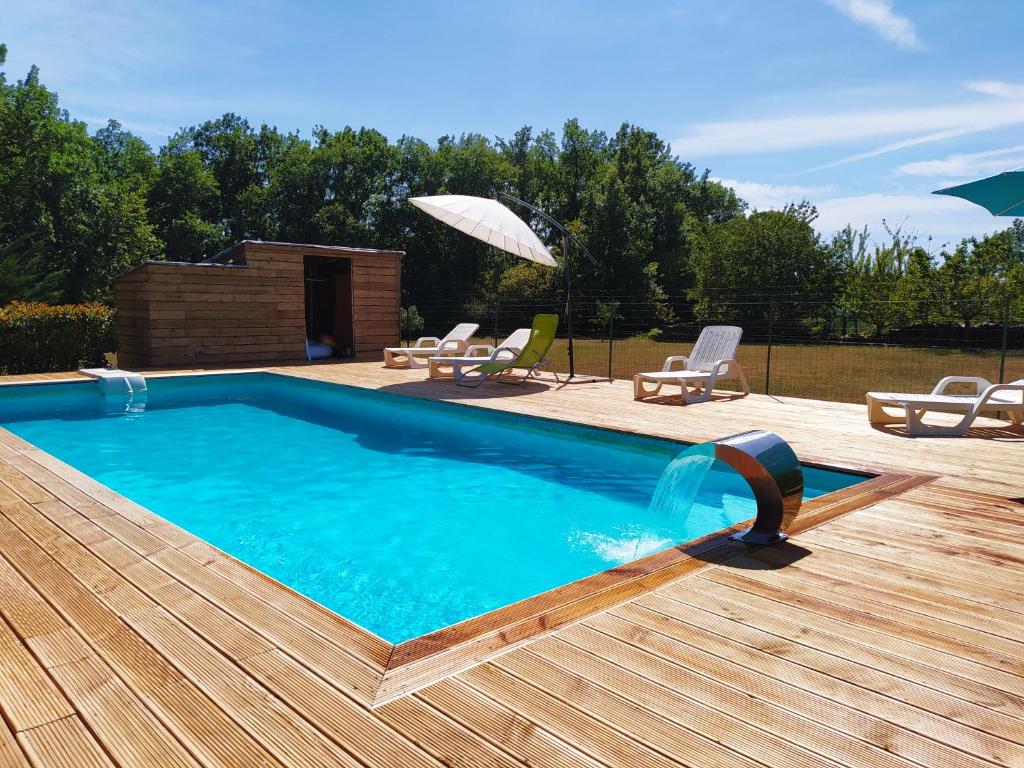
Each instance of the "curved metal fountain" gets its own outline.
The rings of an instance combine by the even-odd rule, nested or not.
[[[754,430],[693,446],[687,453],[712,457],[729,465],[745,478],[753,491],[757,507],[757,514],[753,527],[729,537],[734,540],[760,545],[776,543],[786,538],[784,531],[800,509],[803,495],[803,472],[799,461],[789,444],[775,433],[763,430]]]

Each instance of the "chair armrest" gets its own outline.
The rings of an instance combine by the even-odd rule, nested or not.
[[[672,370],[673,364],[681,361],[683,364],[682,369],[685,370],[688,365],[688,356],[682,355],[675,356],[671,356],[667,357],[661,370],[665,372]]]
[[[737,364],[738,366],[738,361],[734,358],[725,359],[719,360],[710,368],[710,371],[715,372],[721,373],[720,370],[723,366],[728,366],[731,364]]]
[[[443,341],[439,340],[437,346],[440,351],[453,351],[460,355],[468,346],[468,341],[461,339],[454,339]]]
[[[991,384],[981,392],[978,402],[981,405],[985,404],[993,395],[999,392],[1022,392],[1022,403],[1024,403],[1024,385],[1015,383],[1013,384]]]
[[[490,360],[495,361],[507,361],[517,359],[521,353],[521,350],[514,347],[506,347],[502,346],[492,350],[490,357]],[[501,353],[507,353],[506,357],[501,357]]]
[[[427,347],[438,347],[441,343],[441,339],[438,337],[420,337],[414,345],[414,348]]]
[[[972,384],[976,385],[976,394],[979,395],[983,394],[987,388],[992,386],[988,380],[980,377],[954,376],[948,376],[941,379],[933,390],[931,394],[936,395],[940,395],[944,394],[946,389],[949,385],[957,383]]]
[[[495,349],[492,345],[486,344],[476,344],[468,347],[464,353],[466,357],[475,357],[477,352],[483,352],[482,357],[488,357],[494,355]]]

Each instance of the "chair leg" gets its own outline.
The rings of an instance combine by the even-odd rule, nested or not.
[[[964,415],[962,419],[956,425],[946,426],[940,426],[928,425],[923,422],[923,416],[928,412],[924,409],[917,410],[908,407],[906,411],[907,415],[907,430],[910,435],[921,437],[934,436],[938,437],[942,436],[955,437],[963,436],[973,423],[977,415],[977,410],[973,409]]]
[[[892,415],[885,410],[882,402],[869,396],[866,400],[868,409],[868,415],[869,423],[873,425],[905,424],[907,420],[905,416],[896,416]]]
[[[751,393],[749,382],[741,366],[737,362],[735,365],[736,375],[740,382],[743,395],[745,396]]]
[[[654,389],[648,390],[645,385],[645,380],[638,375],[635,375],[633,380],[634,382],[634,399],[639,400],[657,395],[661,391],[662,383],[658,381],[654,382]]]
[[[713,387],[717,377],[712,373],[708,378],[696,385],[696,392],[691,392],[687,382],[681,382],[684,405],[689,404],[694,404],[709,401],[713,392]]]

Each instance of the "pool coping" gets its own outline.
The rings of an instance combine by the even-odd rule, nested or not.
[[[79,491],[92,496],[101,504],[130,505],[152,517],[158,524],[176,530],[181,541],[176,550],[210,551],[307,603],[343,622],[347,633],[360,636],[364,645],[385,659],[375,691],[362,691],[371,707],[380,706],[474,666],[532,640],[655,589],[675,579],[749,553],[757,547],[729,540],[729,535],[752,524],[749,520],[526,598],[401,643],[392,644],[346,617],[328,608],[116,492],[0,426],[0,434],[25,445],[46,459],[44,465]],[[807,466],[872,475],[855,484],[805,502],[787,531],[794,535],[843,515],[900,495],[936,478],[931,475],[888,472],[869,467],[802,461]],[[309,378],[266,368],[152,373],[152,378],[263,373],[305,380]],[[528,418],[659,440],[668,438],[542,416]],[[1,387],[90,382],[86,379],[68,378],[4,383]],[[377,391],[372,387],[324,382],[340,387]],[[442,402],[426,398],[388,393],[393,396]],[[480,407],[467,403],[445,403],[452,406]]]

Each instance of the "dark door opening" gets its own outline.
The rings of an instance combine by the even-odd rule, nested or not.
[[[351,262],[345,258],[330,258],[318,256],[305,256],[304,261],[306,335],[309,343],[328,346],[333,357],[351,357],[353,353],[353,328]]]

